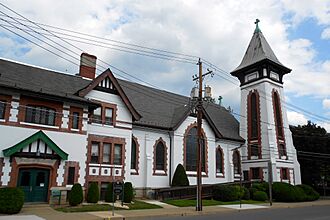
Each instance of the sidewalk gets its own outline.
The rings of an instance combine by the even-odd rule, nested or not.
[[[129,219],[168,216],[182,216],[205,215],[227,212],[235,212],[249,209],[272,208],[288,208],[325,205],[330,206],[330,200],[320,200],[312,202],[294,203],[273,203],[273,207],[268,204],[248,205],[243,204],[241,209],[238,205],[203,206],[203,212],[196,212],[194,207],[180,207],[180,208],[156,201],[150,200],[142,200],[146,202],[159,205],[164,208],[159,209],[137,210],[116,210],[114,217],[110,211],[94,212],[70,213],[65,213],[57,211],[46,205],[31,205],[23,207],[23,208],[19,215],[5,216],[0,216],[0,220],[8,219],[33,220],[39,220],[43,219],[52,220],[72,220],[76,219],[83,220],[112,219]]]

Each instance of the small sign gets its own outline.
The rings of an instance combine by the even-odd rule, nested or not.
[[[122,193],[123,189],[123,184],[124,186],[123,182],[114,182],[113,186],[114,190],[114,192],[116,195],[120,195]]]
[[[52,190],[51,193],[53,197],[60,196],[61,193],[60,190]]]
[[[40,187],[44,187],[44,183],[40,183]]]

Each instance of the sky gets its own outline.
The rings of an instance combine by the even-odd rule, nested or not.
[[[125,79],[188,96],[195,85],[191,77],[198,73],[198,56],[203,59],[205,72],[208,63],[215,65],[217,70],[214,76],[205,78],[206,85],[211,85],[213,98],[223,97],[222,104],[226,107],[230,106],[238,115],[240,110],[240,95],[239,82],[228,74],[238,66],[242,59],[255,28],[254,22],[257,17],[260,21],[259,27],[281,63],[292,69],[292,72],[284,77],[284,87],[289,123],[293,125],[306,124],[308,119],[330,131],[330,0],[256,0],[252,1],[238,0],[229,1],[209,0],[200,1],[194,0],[171,0],[163,1],[149,0],[115,1],[59,0],[55,1],[43,0],[20,1],[16,0],[0,0],[0,40],[0,57],[75,75],[79,69],[79,55],[83,51],[98,57],[97,74],[109,67],[117,77]],[[51,26],[38,26],[45,29],[38,29],[49,36],[41,36],[32,31],[29,35],[18,28],[29,30],[27,24],[36,28],[33,24],[16,19],[21,17],[3,6],[3,4],[31,21]],[[118,41],[140,46],[139,50],[149,50],[141,47],[156,48],[151,57],[140,55],[144,52],[127,53],[128,44],[119,44]],[[175,52],[175,54],[166,54],[169,60],[154,58],[160,54],[164,54],[163,50]],[[89,36],[91,35],[112,40],[107,41]],[[30,35],[39,36],[38,40]],[[65,38],[66,43],[58,37]],[[188,55],[183,57],[178,53]],[[73,33],[72,31],[86,34]]]

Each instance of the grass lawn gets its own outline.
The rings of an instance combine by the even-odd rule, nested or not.
[[[180,207],[184,207],[195,206],[196,204],[196,200],[193,200],[183,199],[181,200],[168,200],[164,201],[165,203],[176,206]],[[241,202],[237,201],[225,202],[213,200],[203,200],[202,202],[203,206],[208,206],[221,205],[225,205],[238,204]],[[265,203],[263,202],[251,200],[242,200],[242,204],[256,204]]]
[[[102,211],[110,211],[112,210],[112,206],[108,204],[93,204],[91,205],[82,205],[74,207],[68,206],[69,207],[65,207],[55,208],[55,210],[63,212],[83,212]],[[134,201],[134,204],[124,204],[127,205],[129,208],[129,210],[146,209],[152,209],[161,208],[163,207],[153,204],[151,204],[140,201]],[[127,210],[127,209],[115,207],[115,210]]]

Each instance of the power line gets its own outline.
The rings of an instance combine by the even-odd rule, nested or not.
[[[49,31],[45,29],[21,15],[5,6],[1,3],[0,3],[2,6],[24,18],[28,21],[35,24],[36,25],[41,29],[45,30],[50,33],[54,36],[60,39],[63,39],[55,35]],[[228,76],[232,76],[227,72],[225,71],[213,64],[203,59],[206,64],[212,68],[213,68],[224,74],[227,74]],[[318,121],[319,120],[321,120],[318,118],[323,118],[323,120],[330,120],[326,118],[325,117],[314,114],[303,109],[299,107],[289,104],[291,106],[300,110],[301,111],[305,111],[305,113],[316,116]],[[172,52],[160,50],[157,51],[169,52],[168,53],[184,55],[185,56],[193,57],[195,58],[196,56],[189,55]],[[218,74],[218,76],[236,85],[237,85],[236,83]],[[141,46],[139,47],[150,49],[156,49],[154,48],[150,48]],[[286,104],[284,100],[282,100],[282,103]],[[152,86],[152,85],[146,82],[143,83],[146,83]],[[13,17],[9,16],[7,17],[9,17],[13,19]],[[75,47],[75,46],[69,43],[70,45]],[[123,73],[128,74],[127,72],[123,72]],[[113,66],[112,66],[113,68],[117,68]],[[135,78],[139,80],[141,79],[137,78]],[[136,46],[140,46],[138,45],[133,45]],[[122,70],[116,69],[120,71]],[[21,28],[18,29],[22,30]],[[34,29],[33,31],[36,32]],[[37,33],[42,34],[38,32],[37,32]],[[67,41],[64,42],[68,43]],[[133,76],[131,75],[130,75],[131,77]],[[22,20],[24,19],[19,19]],[[68,31],[70,30],[65,30]],[[109,65],[111,66],[110,64],[107,65]]]

